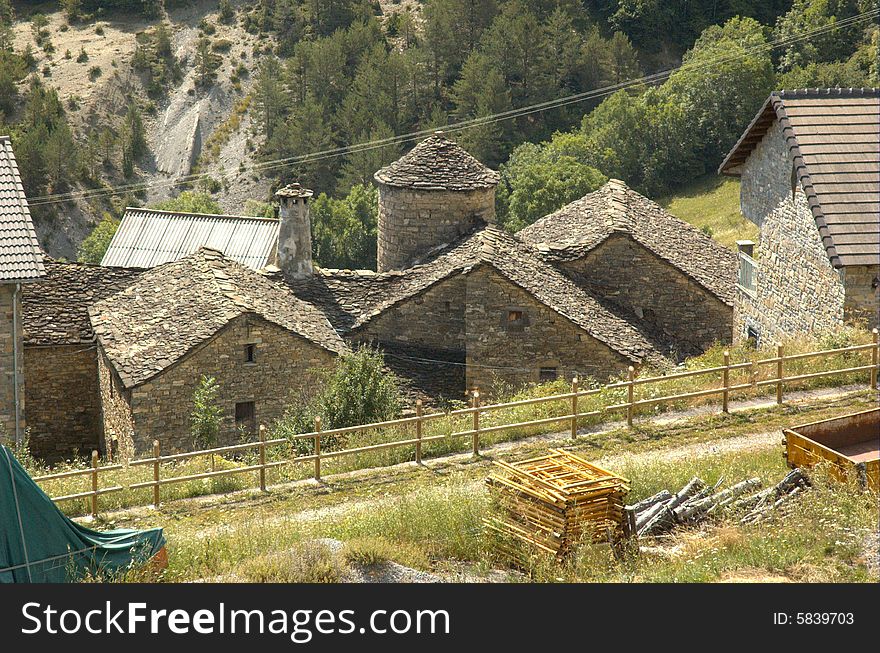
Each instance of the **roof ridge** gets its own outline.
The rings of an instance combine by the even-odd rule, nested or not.
[[[876,96],[880,97],[880,87],[810,87],[805,88],[785,89],[774,90],[770,94],[783,98],[831,97],[872,97]]]
[[[229,214],[219,214],[192,212],[179,211],[160,209],[145,207],[132,207],[128,206],[124,208],[123,217],[130,211],[134,211],[190,217],[199,217],[215,219],[219,218],[226,219],[248,220],[278,222],[278,218],[267,218],[263,216],[252,216]]]

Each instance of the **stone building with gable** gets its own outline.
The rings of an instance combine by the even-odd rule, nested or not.
[[[880,320],[880,89],[851,89],[831,88],[773,92],[719,168],[719,173],[741,177],[741,207],[743,215],[761,228],[758,244],[741,240],[735,337],[771,342],[799,333],[828,332],[851,320],[875,328]]]
[[[376,345],[413,394],[461,398],[468,387],[489,391],[500,381],[510,386],[575,376],[603,382],[632,366],[661,365],[729,338],[735,291],[735,255],[616,180],[517,234],[508,234],[493,223],[497,175],[443,135],[436,134],[375,175],[379,190],[379,272],[321,269],[311,261],[310,191],[294,185],[278,191],[279,209],[274,264],[257,271],[231,259],[233,250],[192,249],[174,235],[192,232],[193,215],[163,215],[163,262],[147,270],[45,262],[47,275],[23,292],[26,391],[35,452],[52,460],[97,446],[142,452],[157,438],[165,451],[192,447],[189,425],[193,393],[203,375],[217,378],[224,421],[223,442],[260,423],[272,424],[312,381],[309,371],[332,364],[334,357],[360,342]],[[52,367],[53,357],[71,361],[62,373]]]

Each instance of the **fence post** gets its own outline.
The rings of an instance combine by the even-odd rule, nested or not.
[[[572,401],[571,440],[576,440],[577,436],[578,420],[578,395],[577,397],[579,383],[578,378],[574,377],[572,381],[571,390],[573,394]]]
[[[421,399],[416,400],[416,440],[417,438],[415,453],[415,461],[417,465],[421,465],[422,449],[422,420],[423,404]]]
[[[634,402],[634,386],[635,370],[633,366],[629,366],[628,371],[628,379],[629,383],[628,388],[627,424],[630,428],[633,426]]]
[[[153,502],[154,508],[159,508],[160,504],[160,453],[161,453],[159,440],[153,440],[153,456],[154,460],[153,467],[153,479],[154,483],[153,488]]]
[[[320,416],[316,416],[314,421],[315,425],[314,450],[315,459],[314,464],[315,470],[314,477],[317,482],[320,482],[321,478],[321,444],[320,440],[321,436],[320,434],[322,426],[322,421]]]
[[[98,508],[98,452],[93,449],[91,456],[92,469],[91,476],[92,484],[91,507],[91,514],[93,518],[97,518]]]
[[[776,396],[777,404],[780,405],[783,403],[783,380],[784,368],[783,364],[784,356],[784,349],[783,345],[778,345],[777,350],[777,377],[778,381],[776,385]]]
[[[729,378],[730,356],[729,351],[724,351],[723,355],[724,363],[724,369],[722,373],[723,379],[722,409],[723,413],[729,413]]]
[[[878,387],[878,364],[880,357],[880,333],[877,328],[872,329],[874,346],[872,350],[872,357],[871,382],[871,388],[876,390]]]
[[[266,459],[265,443],[266,437],[266,427],[262,423],[259,427],[259,454],[260,466],[261,466],[259,474],[260,480],[260,489],[262,492],[266,492],[266,475],[265,471]]]
[[[480,419],[479,415],[480,397],[478,390],[473,390],[472,405],[476,410],[473,413],[473,444],[472,448],[474,456],[479,456],[479,439]]]

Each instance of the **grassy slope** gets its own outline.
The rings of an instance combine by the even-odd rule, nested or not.
[[[700,228],[709,227],[714,238],[727,247],[735,248],[735,240],[747,239],[757,240],[758,228],[741,215],[739,201],[740,182],[733,178],[711,175],[698,179],[672,196],[660,199],[658,203],[674,215]]]

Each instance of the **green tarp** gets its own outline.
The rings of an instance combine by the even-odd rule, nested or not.
[[[165,544],[162,529],[142,530],[115,530],[100,532],[83,527],[66,517],[32,479],[7,447],[0,445],[0,583],[38,583],[75,582],[88,574],[105,578],[143,564],[155,555]]]

